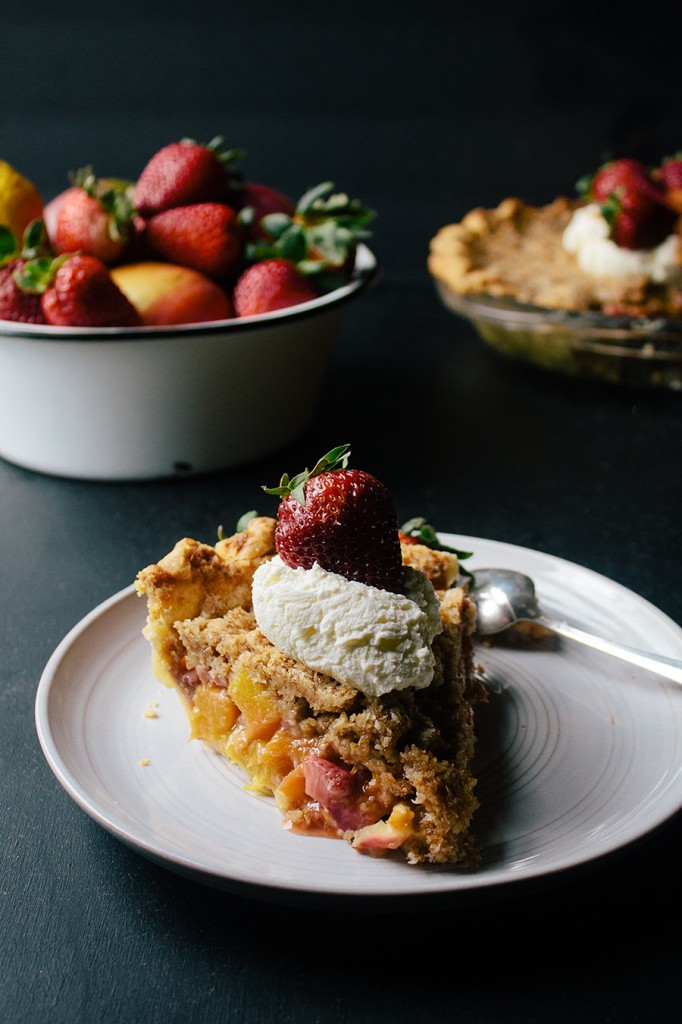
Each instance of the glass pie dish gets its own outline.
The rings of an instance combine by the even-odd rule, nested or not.
[[[607,315],[597,312],[575,312],[520,304],[509,298],[498,298],[483,294],[459,294],[436,279],[436,289],[446,308],[472,323],[482,340],[506,356],[569,376],[622,385],[682,391],[682,320],[648,317],[624,317]]]

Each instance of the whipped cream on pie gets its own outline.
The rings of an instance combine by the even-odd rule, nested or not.
[[[587,273],[596,277],[642,277],[659,284],[673,283],[682,279],[680,236],[674,233],[654,248],[645,250],[627,249],[616,244],[609,236],[609,226],[598,204],[590,203],[585,206],[576,209],[562,235],[562,244],[565,251],[574,255],[581,268]]]
[[[311,569],[291,568],[277,555],[260,566],[254,574],[252,595],[254,614],[260,630],[279,650],[315,671],[321,672],[372,697],[409,687],[421,689],[429,685],[434,677],[435,661],[432,646],[434,637],[443,631],[437,597],[432,583],[420,571],[405,566],[405,594],[397,594],[360,583],[323,569],[316,563]]]

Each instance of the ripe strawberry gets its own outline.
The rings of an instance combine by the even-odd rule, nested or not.
[[[41,221],[34,221],[26,228],[21,251],[9,229],[0,226],[0,318],[23,323],[44,324],[46,320],[42,311],[40,294],[21,286],[22,274],[28,262],[48,252],[47,238],[44,226]]]
[[[27,262],[22,259],[16,258],[3,265],[0,269],[0,319],[26,323],[43,324],[47,322],[42,311],[40,295],[26,290],[20,286],[17,275],[20,275]]]
[[[248,238],[266,240],[269,236],[261,224],[264,217],[274,214],[279,214],[292,218],[296,209],[294,201],[277,190],[262,184],[250,182],[244,182],[232,190],[229,199],[230,204],[239,212],[239,219]]]
[[[240,317],[256,315],[296,305],[316,298],[318,293],[311,281],[301,273],[292,261],[280,258],[271,258],[253,264],[242,273],[234,288],[233,299],[236,315]]]
[[[600,203],[605,202],[612,194],[633,191],[656,195],[656,188],[645,165],[636,159],[628,158],[620,158],[605,162],[597,171],[592,178],[583,183],[589,197],[593,202]]]
[[[113,264],[122,258],[127,245],[134,232],[132,198],[132,185],[128,182],[96,178],[91,168],[83,168],[74,177],[74,186],[55,198],[56,214],[52,217],[52,210],[48,210],[48,216],[53,223],[51,238],[56,254],[79,251],[91,255],[108,264]]]
[[[309,569],[316,563],[326,570],[377,588],[399,593],[403,591],[403,569],[396,514],[391,495],[387,488],[368,472],[346,468],[351,450],[344,444],[325,455],[311,471],[307,470],[291,479],[285,474],[276,488],[264,488],[266,492],[281,497],[275,536],[278,554],[289,567]]]
[[[147,220],[143,240],[150,252],[169,262],[189,267],[216,279],[225,279],[234,268],[241,255],[242,243],[241,233],[235,212],[225,204],[214,202],[205,202],[173,208],[156,214]]]
[[[610,236],[617,245],[629,249],[650,249],[659,244],[669,235],[674,225],[675,217],[665,200],[664,191],[641,162],[630,158],[622,158],[605,163],[588,183],[583,183],[585,198],[599,204],[610,229]]]
[[[676,154],[675,156],[665,159],[655,171],[655,176],[662,186],[668,205],[678,213],[682,213],[682,154]]]
[[[166,145],[154,154],[140,174],[135,188],[135,205],[139,214],[146,217],[172,208],[206,202],[225,202],[230,184],[231,166],[243,155],[236,151],[222,152],[222,139],[216,138],[207,145],[200,144],[189,138]]]
[[[106,264],[94,257],[82,254],[58,257],[45,267],[42,282],[35,285],[43,289],[42,309],[47,322],[54,325],[82,327],[137,326],[141,321],[137,311],[116,285]],[[24,272],[32,268],[30,262]]]

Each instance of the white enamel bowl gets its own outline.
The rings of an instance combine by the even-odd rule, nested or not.
[[[354,274],[347,285],[313,301],[261,316],[174,327],[78,329],[27,325],[0,320],[0,458],[31,470],[63,477],[108,480],[131,480],[182,476],[228,468],[265,456],[289,443],[307,426],[315,410],[347,303],[356,299],[378,275],[377,261],[367,246],[359,246]]]

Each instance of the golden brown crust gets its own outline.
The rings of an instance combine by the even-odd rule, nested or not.
[[[563,248],[562,235],[574,211],[581,204],[561,196],[546,206],[532,206],[513,196],[504,200],[494,209],[477,208],[466,214],[461,221],[442,227],[431,241],[427,264],[432,277],[455,293],[469,295],[482,294],[513,299],[521,303],[575,311],[595,310],[634,315],[680,315],[681,290],[652,285],[645,277],[598,279],[584,272],[574,256]]]
[[[251,584],[254,572],[262,562],[273,555],[275,550],[274,535],[276,520],[265,517],[258,517],[250,522],[242,533],[217,543],[215,548],[187,537],[179,541],[157,564],[149,565],[138,574],[135,584],[138,593],[147,598],[148,614],[145,635],[152,645],[160,665],[165,664],[173,673],[185,655],[174,625],[180,621],[201,617],[209,618],[223,615],[234,608],[251,609]]]
[[[454,553],[432,549],[422,544],[401,540],[402,563],[421,572],[430,580],[437,591],[445,590],[451,586],[457,578],[459,571],[459,562],[457,557]]]

